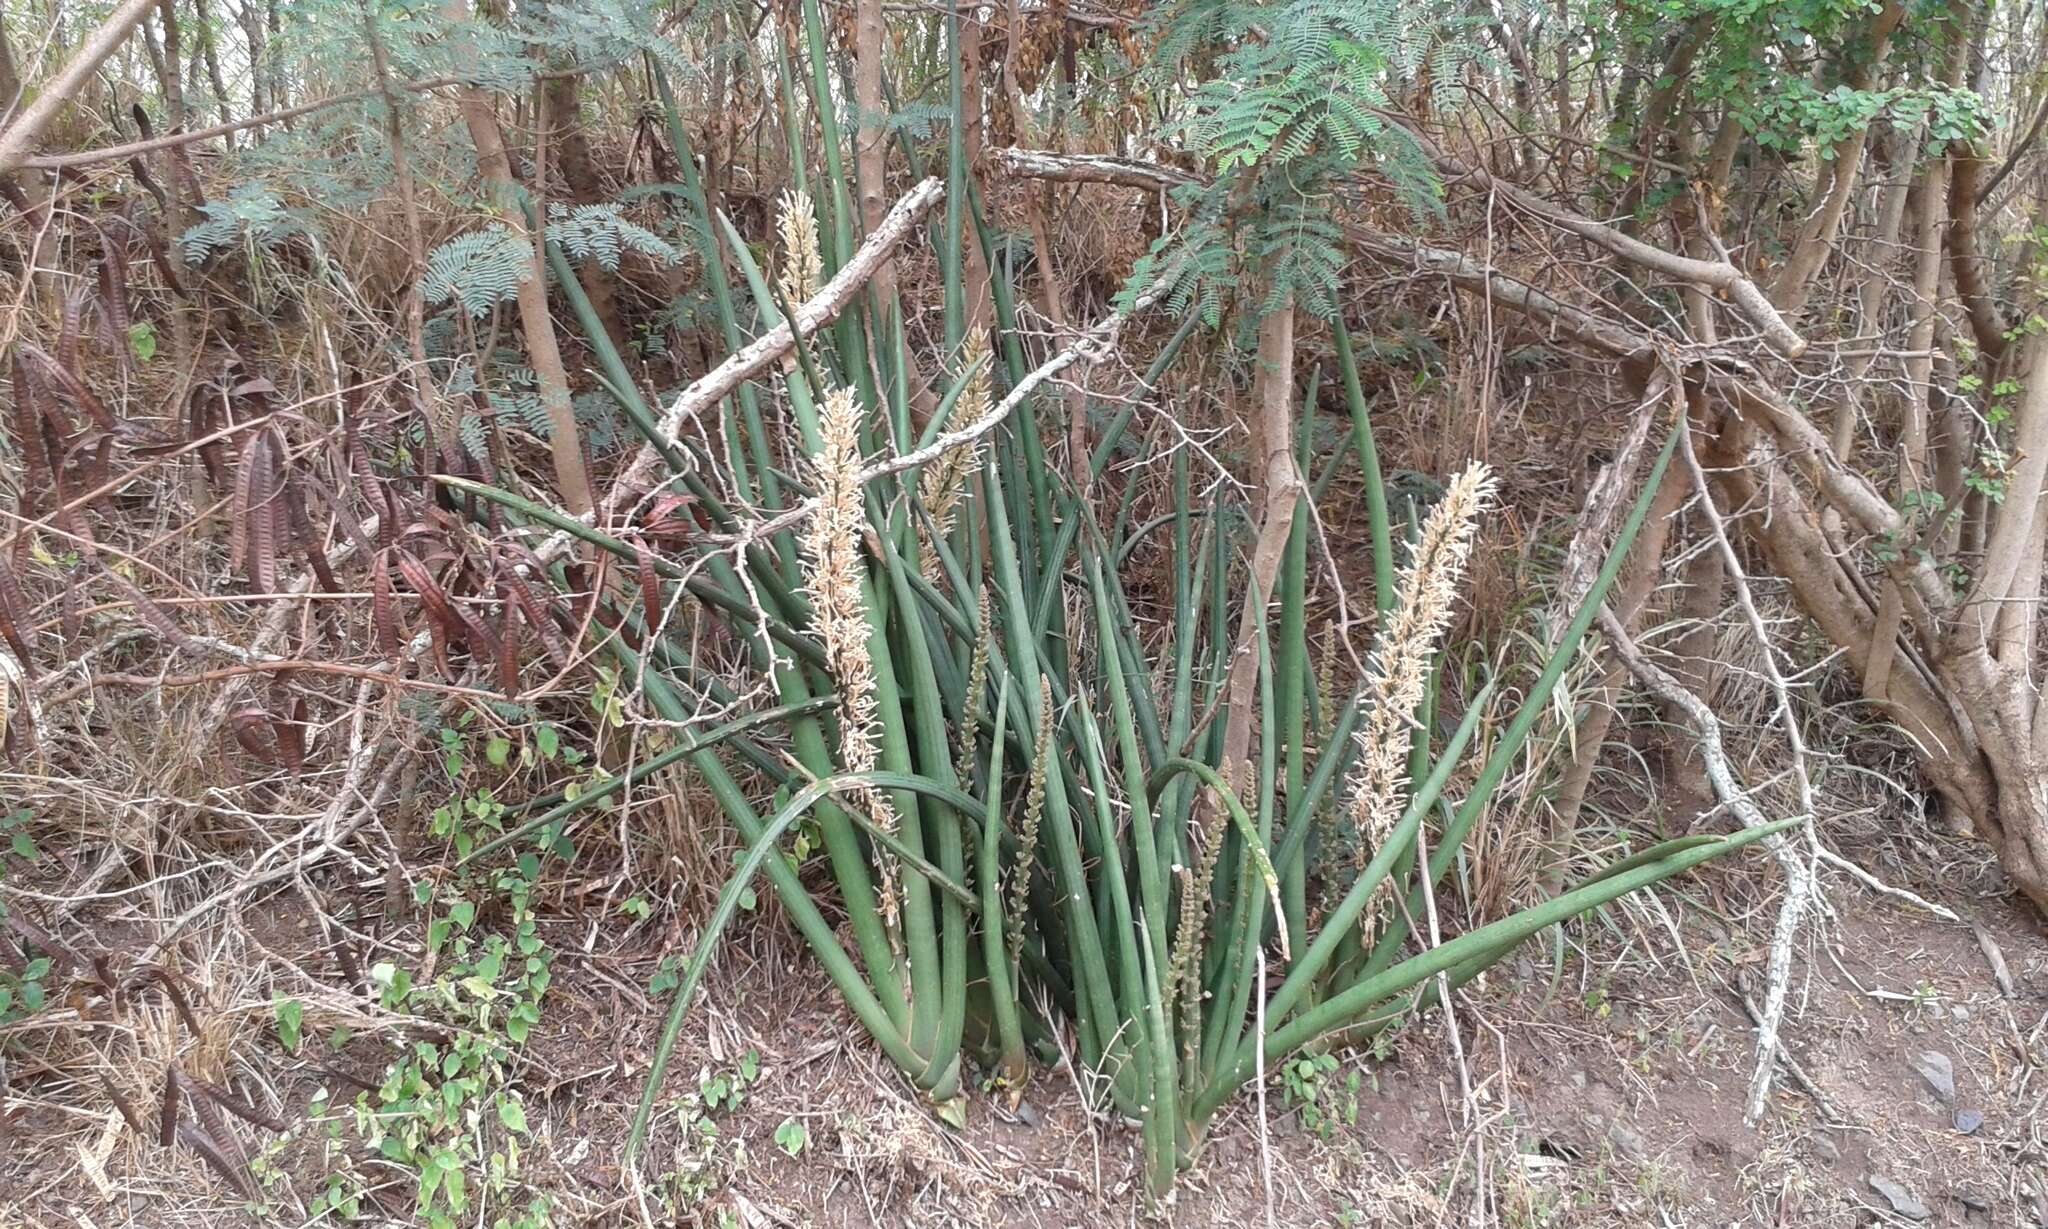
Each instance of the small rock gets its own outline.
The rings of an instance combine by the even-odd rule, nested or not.
[[[1965,1108],[1956,1111],[1953,1120],[1953,1125],[1958,1132],[1965,1135],[1975,1134],[1984,1123],[1984,1115],[1978,1110]]]
[[[1015,1112],[1018,1121],[1027,1127],[1035,1128],[1041,1124],[1042,1118],[1039,1110],[1030,1101],[1024,1101],[1019,1104]]]
[[[1633,1161],[1642,1162],[1647,1159],[1647,1149],[1642,1135],[1618,1121],[1611,1125],[1607,1133],[1607,1139],[1617,1152]]]
[[[1967,1022],[1970,1018],[1970,1011],[1966,1006],[1960,1005],[1956,1005],[1951,1008],[1951,1013],[1954,1019],[1958,1022]]]
[[[1574,1087],[1579,1090],[1583,1090],[1587,1087],[1588,1077],[1583,1069],[1572,1071],[1569,1077]]]
[[[1813,1151],[1819,1159],[1831,1165],[1839,1163],[1841,1156],[1840,1146],[1831,1135],[1819,1134],[1812,1138]]]
[[[1934,1051],[1927,1051],[1910,1056],[1909,1061],[1945,1105],[1953,1102],[1956,1090],[1953,1066],[1950,1059],[1945,1055]]]
[[[1931,1219],[1931,1210],[1902,1185],[1879,1176],[1871,1176],[1868,1180],[1870,1187],[1883,1197],[1896,1214],[1911,1220],[1920,1221]]]
[[[1992,1202],[1989,1196],[1979,1191],[1967,1190],[1959,1193],[1960,1200],[1967,1210],[1978,1212],[1989,1212],[1992,1207]]]

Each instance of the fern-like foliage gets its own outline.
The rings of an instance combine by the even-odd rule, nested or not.
[[[471,458],[482,464],[488,460],[488,432],[483,420],[476,414],[463,414],[458,421],[458,442]]]
[[[1188,221],[1179,232],[1161,236],[1136,264],[1117,302],[1120,310],[1132,311],[1137,295],[1170,269],[1165,305],[1172,314],[1183,315],[1194,309],[1210,329],[1219,326],[1231,292],[1236,288],[1238,263],[1231,234],[1222,221],[1223,195],[1211,189],[1191,185],[1174,191],[1178,203],[1187,207]]]
[[[560,205],[550,205],[549,239],[559,244],[567,255],[576,260],[594,259],[607,271],[616,270],[623,252],[636,251],[664,265],[679,263],[681,254],[659,235],[625,218],[617,205],[607,203],[566,208]]]
[[[526,240],[505,225],[496,224],[458,236],[431,252],[420,289],[423,300],[432,304],[455,300],[473,317],[482,318],[498,305],[516,296],[521,285],[533,276],[533,250]]]
[[[591,450],[600,453],[607,452],[628,440],[627,421],[616,400],[609,392],[578,393],[573,399],[573,409],[582,439]]]
[[[198,206],[204,220],[185,231],[177,240],[187,262],[200,263],[219,251],[239,248],[245,243],[268,253],[295,236],[308,233],[307,223],[262,182],[251,182],[237,186],[227,198]]]
[[[1160,244],[1133,274],[1130,294],[1170,266],[1176,271],[1168,306],[1216,321],[1240,287],[1256,294],[1255,313],[1264,314],[1291,300],[1318,316],[1332,313],[1343,252],[1333,189],[1360,171],[1378,171],[1418,215],[1439,210],[1436,182],[1422,153],[1403,129],[1383,118],[1397,95],[1429,80],[1439,92],[1451,89],[1476,53],[1469,8],[1441,0],[1180,0],[1163,8],[1155,70],[1175,80],[1197,79],[1190,104],[1167,128],[1206,158],[1215,179],[1206,187],[1181,190],[1190,220],[1171,244]]]
[[[632,62],[644,53],[653,56],[672,77],[690,79],[702,75],[702,68],[683,53],[673,40],[662,37],[655,23],[661,7],[638,0],[577,0],[532,6],[532,15],[521,30],[536,49],[559,62],[593,64]]]
[[[1336,313],[1343,255],[1341,230],[1329,202],[1291,201],[1272,207],[1245,239],[1249,262],[1266,273],[1267,292],[1259,307],[1260,316],[1280,308],[1289,294],[1304,309],[1324,319]]]
[[[1375,112],[1390,105],[1389,88],[1429,79],[1440,94],[1454,87],[1461,70],[1478,54],[1465,11],[1431,0],[1279,0],[1262,4],[1225,0],[1187,0],[1168,21],[1165,49],[1183,60],[1208,45],[1231,48],[1214,59],[1214,72],[1197,90],[1194,107],[1181,125],[1195,145],[1214,160],[1217,171],[1292,164],[1318,155],[1346,168],[1371,158],[1390,137],[1390,127]]]
[[[951,121],[952,112],[950,106],[934,102],[910,101],[899,107],[886,121],[892,131],[904,133],[913,139],[921,141],[946,128]]]
[[[530,389],[518,389],[488,394],[488,401],[500,420],[525,431],[544,441],[552,435],[552,424],[537,392]]]

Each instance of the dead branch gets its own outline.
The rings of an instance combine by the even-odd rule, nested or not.
[[[26,152],[63,107],[83,89],[87,81],[158,4],[161,0],[125,0],[81,45],[69,63],[52,79],[44,84],[35,98],[0,135],[0,176],[21,168]]]
[[[1662,669],[1649,662],[1612,613],[1604,604],[1599,613],[1600,626],[1615,654],[1645,687],[1689,715],[1712,789],[1720,803],[1746,828],[1763,827],[1769,822],[1736,779],[1723,744],[1718,718],[1704,702]],[[1757,1068],[1751,1084],[1748,1117],[1752,1123],[1761,1117],[1778,1054],[1778,1038],[1790,974],[1792,947],[1798,928],[1814,896],[1814,872],[1783,835],[1772,835],[1764,839],[1785,872],[1787,888],[1774,931],[1769,968],[1770,983],[1758,1024]]]
[[[906,193],[844,266],[815,296],[796,309],[795,329],[788,319],[730,357],[686,388],[669,407],[657,426],[662,441],[674,443],[685,423],[715,405],[746,381],[785,357],[794,348],[799,329],[806,338],[835,320],[913,230],[918,222],[944,195],[944,183],[929,177]],[[629,500],[648,487],[661,456],[653,443],[645,443],[601,504],[597,519],[600,524],[613,518]],[[566,532],[554,535],[537,553],[544,562],[560,556],[572,540]]]
[[[989,151],[989,157],[1002,169],[1012,176],[1072,183],[1096,183],[1154,191],[1166,191],[1179,186],[1202,182],[1196,175],[1165,165],[1105,155],[1055,153],[1051,151],[1005,147]]]
[[[1481,263],[1460,252],[1428,246],[1415,241],[1353,226],[1346,231],[1370,254],[1383,261],[1446,277],[1454,284],[1545,325],[1553,337],[1575,341],[1618,358],[1639,360],[1651,357],[1657,348],[1653,339],[1623,325],[1561,301],[1511,274]]]
[[[1466,180],[1559,229],[1588,240],[1628,262],[1655,273],[1724,293],[1782,354],[1794,359],[1804,352],[1807,344],[1786,322],[1761,289],[1733,263],[1725,259],[1709,260],[1680,255],[1644,242],[1617,229],[1561,207],[1451,155],[1400,117],[1381,114],[1410,134],[1447,179]]]

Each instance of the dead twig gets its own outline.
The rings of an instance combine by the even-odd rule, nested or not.
[[[1681,709],[1691,720],[1710,784],[1719,802],[1746,827],[1762,827],[1769,822],[1737,782],[1722,740],[1719,720],[1704,701],[1647,658],[1608,608],[1603,605],[1598,615],[1601,628],[1615,654],[1647,689]],[[1774,931],[1765,1006],[1758,1023],[1757,1070],[1751,1084],[1748,1117],[1753,1122],[1761,1117],[1777,1055],[1779,1033],[1790,974],[1791,951],[1796,932],[1814,894],[1812,869],[1781,834],[1764,838],[1787,877],[1787,890]]]

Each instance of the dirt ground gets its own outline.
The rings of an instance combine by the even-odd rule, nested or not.
[[[964,1131],[947,1126],[883,1068],[795,941],[772,925],[755,925],[729,947],[672,1065],[637,1192],[625,1184],[618,1155],[663,1012],[644,992],[665,942],[644,937],[622,949],[600,930],[548,922],[559,978],[517,1074],[533,1129],[524,1175],[556,1198],[556,1223],[773,1226],[1336,1226],[1440,1224],[1722,1226],[1950,1225],[2048,1226],[2043,1064],[2048,1058],[2048,948],[2036,919],[1997,891],[1996,872],[1949,862],[1945,902],[1972,921],[1946,923],[1837,879],[1828,884],[1835,915],[1808,933],[1791,998],[1788,1053],[1761,1126],[1743,1124],[1755,1038],[1740,997],[1760,974],[1773,910],[1757,892],[1764,865],[1711,867],[1656,905],[1641,899],[1532,945],[1457,998],[1455,1048],[1440,1015],[1421,1019],[1372,1054],[1350,1054],[1318,1082],[1317,1114],[1306,1114],[1278,1081],[1230,1110],[1166,1207],[1146,1207],[1130,1129],[1090,1118],[1071,1072],[1041,1072],[1014,1114],[988,1096],[972,1096]],[[190,1151],[162,1149],[125,1128],[77,1055],[32,1047],[13,1064],[0,1141],[0,1226],[138,1226],[302,1223],[290,1212],[259,1218]],[[272,976],[331,966],[322,938],[281,896],[256,910],[244,947],[193,973],[207,1044],[229,1048],[240,1086],[284,1118],[346,1073],[378,1079],[375,1049],[292,1059],[265,1030]],[[319,1151],[300,1139],[274,1148],[272,1173],[303,1196],[320,1181]],[[723,1076],[740,1094],[707,1111],[702,1087]],[[1977,883],[1982,894],[1958,900],[1956,883]]]

